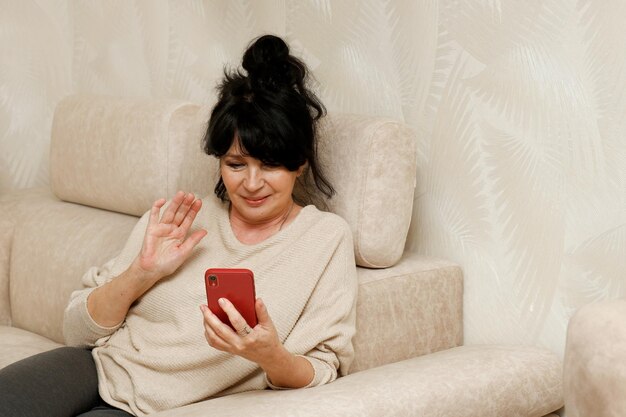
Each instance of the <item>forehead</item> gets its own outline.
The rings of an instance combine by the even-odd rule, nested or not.
[[[240,139],[236,136],[227,152],[224,155],[224,157],[230,156],[245,157],[250,157],[249,153],[245,150],[241,144]]]

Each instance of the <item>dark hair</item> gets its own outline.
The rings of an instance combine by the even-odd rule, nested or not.
[[[247,75],[240,70],[224,70],[224,78],[218,87],[219,100],[212,110],[207,131],[203,141],[203,149],[208,154],[220,158],[228,152],[234,140],[238,140],[243,152],[271,166],[283,166],[290,171],[295,171],[307,162],[316,187],[329,199],[334,193],[334,189],[322,173],[317,158],[316,133],[316,122],[327,113],[322,103],[305,85],[308,77],[306,65],[289,53],[289,47],[281,38],[271,35],[264,35],[253,41],[243,55],[242,66]],[[215,187],[215,194],[224,201],[228,198],[221,176]]]

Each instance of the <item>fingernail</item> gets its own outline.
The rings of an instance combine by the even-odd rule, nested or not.
[[[220,298],[219,300],[218,298],[218,302],[220,305],[224,305],[225,301],[225,299],[224,298]]]

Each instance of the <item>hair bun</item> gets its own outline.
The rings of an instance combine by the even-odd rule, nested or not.
[[[279,37],[272,35],[264,35],[259,38],[249,46],[244,54],[243,59],[242,66],[247,72],[253,88],[261,88],[275,90],[286,87],[290,88],[299,83],[304,76],[304,73],[298,64],[299,61],[290,55],[288,45]]]

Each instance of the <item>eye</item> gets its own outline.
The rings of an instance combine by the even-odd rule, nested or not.
[[[262,164],[263,169],[268,170],[273,170],[278,169],[282,166],[279,164],[266,162]]]
[[[239,162],[228,162],[227,161],[226,166],[232,169],[236,170],[240,169],[244,167],[244,164],[243,164]]]

